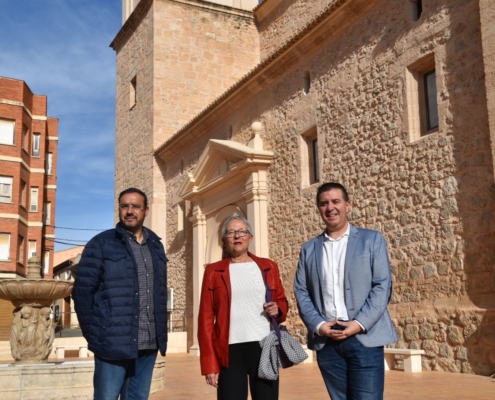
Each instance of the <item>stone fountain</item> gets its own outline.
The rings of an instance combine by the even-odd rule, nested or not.
[[[15,307],[13,324],[10,331],[10,342],[12,356],[17,364],[33,364],[46,363],[52,348],[54,337],[54,329],[51,324],[50,313],[50,306],[54,300],[64,298],[70,295],[74,283],[70,281],[41,279],[41,263],[39,258],[35,256],[28,260],[28,279],[6,279],[0,281],[0,298],[11,301]]]
[[[70,295],[73,285],[72,281],[40,279],[41,264],[38,257],[31,257],[28,262],[28,279],[0,279],[0,298],[11,301],[15,306],[13,323],[10,333],[11,352],[15,362],[10,364],[0,363],[0,396],[2,400],[16,399],[33,400],[42,399],[73,400],[91,400],[93,396],[93,383],[94,363],[93,359],[81,360],[48,358],[54,344],[54,331],[50,319],[50,306],[54,300],[64,298]],[[156,362],[154,370],[151,393],[164,388],[164,376],[165,360],[161,359]],[[55,342],[64,339],[58,337]]]

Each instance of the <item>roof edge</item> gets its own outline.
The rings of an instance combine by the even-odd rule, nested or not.
[[[121,28],[109,46],[117,52],[121,49],[122,46],[135,30],[144,17],[146,12],[149,10],[154,0],[140,0],[135,8]]]

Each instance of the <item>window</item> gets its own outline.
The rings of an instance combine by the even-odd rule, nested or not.
[[[0,144],[14,145],[14,137],[15,125],[15,121],[3,119],[0,119]]]
[[[49,152],[48,152],[46,157],[45,164],[45,170],[47,175],[52,175],[52,169],[53,153]]]
[[[18,237],[17,256],[17,262],[21,264],[24,264],[24,239],[23,237],[19,235]]]
[[[305,188],[320,181],[319,171],[318,140],[316,128],[313,128],[301,135],[300,148],[301,172],[301,188]]]
[[[30,211],[34,212],[38,211],[38,194],[39,190],[38,187],[31,187],[31,192],[30,207]]]
[[[13,202],[12,201],[12,186],[13,178],[11,177],[0,176],[0,202],[7,203]]]
[[[29,240],[28,243],[28,252],[27,256],[28,262],[31,257],[36,256],[36,241],[34,240]]]
[[[177,205],[177,210],[178,226],[177,228],[179,236],[182,238],[184,237],[185,228],[186,220],[186,216],[185,201],[181,202]]]
[[[425,56],[411,65],[406,70],[406,95],[409,133],[411,142],[418,140],[422,137],[431,134],[440,128],[439,125],[440,120],[438,108],[438,95],[437,80],[435,64],[435,55],[432,53]]]
[[[312,150],[311,154],[312,158],[312,164],[313,174],[312,173],[313,182],[311,183],[319,182],[319,172],[318,151],[318,139],[316,138],[312,140]]]
[[[19,202],[21,206],[26,207],[26,184],[22,179],[20,182],[20,197]]]
[[[45,251],[44,254],[43,267],[44,265],[44,274],[45,276],[49,274],[50,258],[50,253],[49,251]]]
[[[412,20],[413,21],[417,21],[420,17],[422,13],[422,0],[409,0],[409,6],[410,16]]]
[[[22,141],[21,146],[22,144],[22,149],[27,150],[28,148],[28,131],[29,131],[27,126],[23,124],[22,137]]]
[[[303,89],[305,94],[308,94],[311,85],[310,76],[309,72],[306,72],[303,78]]]
[[[45,202],[44,205],[44,224],[46,225],[50,225],[51,215],[51,202]]]
[[[424,75],[424,86],[425,98],[426,112],[427,130],[429,131],[433,129],[438,128],[438,110],[437,97],[436,78],[436,74],[434,69]]]
[[[134,106],[136,103],[136,92],[137,80],[137,76],[135,76],[130,82],[129,89],[130,87],[130,108],[134,107]]]
[[[35,157],[39,157],[40,155],[40,133],[34,133],[33,135],[32,152],[32,156]]]
[[[5,261],[9,261],[10,259],[10,234],[2,233],[0,233],[0,260]]]

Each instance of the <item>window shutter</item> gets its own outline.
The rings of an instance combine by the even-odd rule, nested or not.
[[[36,241],[31,241],[31,239],[28,243],[28,259],[34,256],[36,256]]]
[[[14,133],[15,121],[12,121],[0,119],[0,144],[8,144],[13,145],[14,143]]]
[[[9,260],[10,258],[10,235],[8,234],[1,234],[0,237],[0,260]]]

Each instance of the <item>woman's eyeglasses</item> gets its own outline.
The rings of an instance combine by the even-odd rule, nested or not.
[[[235,237],[236,236],[240,237],[244,237],[249,234],[250,234],[249,230],[245,229],[241,229],[239,230],[232,230],[226,231],[224,237],[231,238]]]

